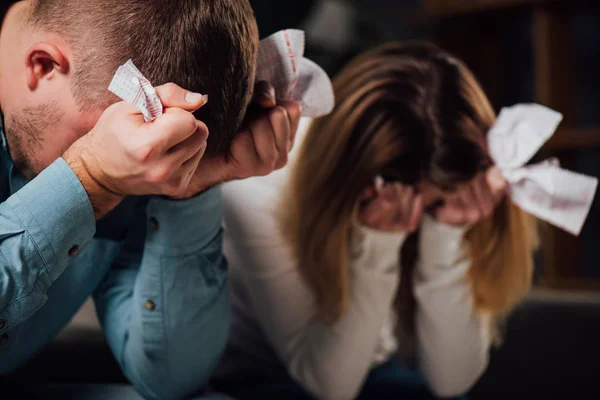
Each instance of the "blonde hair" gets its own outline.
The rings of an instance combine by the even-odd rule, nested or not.
[[[337,105],[331,114],[313,122],[302,146],[284,200],[280,220],[283,233],[292,248],[302,274],[317,299],[322,319],[328,322],[335,322],[346,311],[350,290],[348,264],[349,238],[356,204],[363,190],[379,175],[411,185],[423,180],[449,190],[473,178],[475,174],[488,168],[492,162],[486,150],[485,136],[495,119],[495,114],[484,93],[471,73],[462,63],[432,45],[417,43],[405,44],[391,43],[375,49],[356,58],[333,80]],[[474,298],[478,308],[500,315],[510,310],[526,293],[530,287],[533,267],[532,252],[537,243],[534,220],[505,199],[497,208],[492,216],[477,223],[466,235],[472,265],[470,271]],[[403,273],[411,273],[413,267],[409,257],[403,257]],[[399,291],[412,294],[410,285]],[[402,286],[409,285],[410,279],[402,279]]]

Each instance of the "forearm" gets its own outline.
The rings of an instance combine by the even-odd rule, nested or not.
[[[48,290],[68,266],[70,261],[93,237],[95,230],[95,221],[89,201],[86,194],[74,174],[62,160],[58,160],[37,177],[0,205],[0,320],[4,321],[0,329],[0,336],[22,322],[34,313],[46,302]]]
[[[416,327],[418,342],[418,358],[420,367],[434,391],[441,396],[454,396],[462,394],[469,390],[485,370],[487,366],[491,341],[490,332],[490,316],[476,309],[469,277],[469,270],[471,266],[463,241],[466,228],[458,228],[440,224],[428,216],[422,225],[420,249],[420,258],[414,276],[414,289],[417,302]]]
[[[312,304],[312,293],[308,292],[299,297],[293,295],[294,288],[302,285],[301,277],[297,277],[298,281],[288,283],[286,292],[297,302],[306,301],[306,306],[296,305],[294,311],[290,310],[303,326],[283,327],[271,338],[286,362],[291,375],[319,398],[336,399],[350,399],[356,396],[372,365],[381,330],[390,314],[399,279],[399,249],[404,239],[404,234],[388,234],[362,229],[355,229],[353,235],[350,265],[350,295],[347,308],[339,320],[331,325],[323,323],[319,318],[317,305]],[[266,310],[274,306],[263,304]],[[257,293],[253,299],[261,297],[261,293]],[[261,292],[262,288],[258,285],[255,290]],[[294,330],[294,335],[283,330]],[[272,285],[277,285],[282,282],[275,281]],[[273,303],[273,298],[264,300]],[[280,298],[278,302],[289,301]],[[260,308],[262,304],[256,304],[256,308]]]
[[[102,321],[114,353],[124,372],[141,394],[148,398],[184,398],[205,387],[226,343],[230,317],[226,286],[226,265],[222,255],[221,220],[219,188],[215,188],[189,201],[175,202],[156,198],[151,199],[146,209],[146,229],[143,256],[124,258],[134,266],[138,262],[139,268],[114,268],[96,297]]]

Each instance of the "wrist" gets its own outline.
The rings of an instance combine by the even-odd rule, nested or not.
[[[354,218],[352,224],[350,246],[353,253],[359,253],[364,254],[368,253],[373,254],[376,258],[381,257],[385,258],[390,257],[396,259],[399,255],[399,251],[409,234],[402,231],[390,232],[372,229],[362,224]]]
[[[186,200],[198,196],[223,183],[237,179],[230,167],[224,160],[222,157],[214,157],[201,160],[191,181],[188,188],[184,194],[180,196],[167,197],[171,200]]]
[[[64,153],[62,157],[80,181],[88,196],[92,206],[96,220],[100,219],[118,205],[124,198],[124,197],[113,192],[108,189],[97,180],[90,171],[84,157],[82,157],[82,153],[76,143]]]
[[[426,232],[436,236],[449,237],[461,240],[468,230],[474,225],[473,223],[463,224],[453,224],[442,221],[438,219],[434,216],[428,213],[424,213],[422,223],[423,228]]]
[[[430,215],[425,214],[421,226],[419,242],[419,251],[420,257],[424,264],[433,265],[450,265],[454,263],[465,255],[465,245],[464,236],[468,230],[468,226],[456,226],[447,224],[439,221]]]

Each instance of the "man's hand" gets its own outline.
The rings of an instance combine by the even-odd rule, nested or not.
[[[264,176],[286,165],[289,151],[292,149],[302,110],[301,105],[295,102],[285,102],[277,105],[275,98],[275,92],[272,86],[263,81],[258,83],[255,88],[255,95],[244,129],[236,135],[232,142],[229,153],[215,158],[201,160],[187,191],[182,196],[174,196],[181,199],[192,197],[214,185],[228,181],[247,178],[253,176]]]
[[[497,167],[492,167],[485,172],[480,174],[471,182],[459,188],[445,204],[434,210],[434,215],[439,221],[450,225],[466,225],[475,223],[483,218],[489,217],[506,193],[507,183]]]
[[[156,195],[179,196],[186,191],[206,148],[208,129],[204,123],[197,121],[191,113],[204,105],[207,99],[199,94],[191,93],[173,84],[169,84],[155,88],[165,108],[165,113],[152,122],[146,123],[141,113],[134,107],[124,102],[114,104],[105,111],[94,128],[70,147],[63,157],[80,179],[89,196],[98,219],[116,206],[124,197],[132,195]]]

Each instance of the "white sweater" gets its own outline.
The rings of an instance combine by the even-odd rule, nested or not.
[[[223,193],[225,226],[225,252],[230,264],[230,277],[234,318],[229,345],[218,375],[243,374],[260,368],[267,375],[282,363],[290,376],[319,399],[342,400],[355,398],[371,368],[388,359],[403,345],[394,334],[403,327],[397,325],[393,303],[399,284],[400,273],[398,259],[399,249],[406,238],[406,234],[378,232],[356,225],[352,235],[350,266],[351,288],[348,310],[333,326],[321,323],[313,294],[302,278],[297,264],[278,230],[275,212],[289,174],[289,166],[266,177],[253,178],[224,185]],[[490,343],[489,316],[478,313],[474,307],[471,287],[467,274],[470,264],[463,246],[464,229],[441,224],[430,217],[424,217],[421,227],[419,257],[414,275],[414,294],[417,302],[416,315],[417,359],[419,368],[436,394],[443,397],[463,394],[476,382],[487,366]],[[309,122],[303,120],[289,165],[293,164]]]

